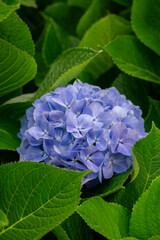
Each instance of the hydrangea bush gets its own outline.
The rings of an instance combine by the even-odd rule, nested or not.
[[[156,240],[160,239],[160,104],[160,26],[160,1],[154,0],[56,0],[0,0],[0,240],[32,240],[61,239],[76,240],[119,239]],[[77,78],[82,80],[72,81]]]
[[[99,87],[83,83],[79,80],[72,85],[58,88],[54,91],[46,94],[34,102],[33,106],[26,111],[26,115],[21,120],[21,127],[19,135],[22,141],[18,151],[20,154],[20,160],[25,161],[44,162],[58,167],[81,171],[90,169],[92,171],[84,177],[82,184],[86,183],[89,187],[110,178],[115,174],[121,173],[127,170],[132,166],[133,160],[131,149],[135,142],[146,135],[144,128],[144,121],[141,116],[142,112],[138,106],[133,105],[131,101],[127,100],[125,96],[120,94],[117,89],[113,87],[103,90]]]

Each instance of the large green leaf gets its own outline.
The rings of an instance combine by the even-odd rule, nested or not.
[[[120,35],[127,34],[131,34],[132,31],[130,25],[128,21],[118,16],[112,14],[108,14],[107,16],[101,19],[94,24],[92,26],[86,33],[81,41],[79,46],[82,47],[89,47],[97,50],[105,46],[117,36]],[[96,78],[98,78],[101,74],[105,72],[113,66],[113,63],[110,56],[105,52],[103,52],[99,55],[87,66],[87,70],[92,73],[92,75]]]
[[[19,8],[19,4],[13,5],[7,5],[4,3],[0,2],[0,21],[4,20],[6,18],[13,12]]]
[[[154,121],[157,127],[160,128],[160,120],[159,122],[160,116],[160,101],[152,99],[153,98],[149,98],[149,101],[150,105],[148,114],[145,120],[145,127],[146,131],[150,131],[152,125],[152,121]]]
[[[5,214],[0,210],[0,230],[3,226],[4,227],[8,225],[8,220]]]
[[[16,148],[20,145],[20,141],[17,136],[17,134],[19,130],[19,123],[15,121],[11,120],[8,118],[3,118],[1,114],[0,123],[0,149],[7,150],[16,150]]]
[[[123,173],[117,175],[110,179],[106,180],[102,183],[92,189],[85,189],[83,193],[82,194],[82,198],[86,198],[94,196],[98,196],[105,197],[119,190],[124,188],[123,184],[127,179],[130,174],[131,174],[132,170],[132,169],[129,170]]]
[[[0,239],[4,240],[21,239],[39,239],[63,221],[74,212],[79,202],[80,196],[81,180],[86,173],[87,172],[76,172],[60,169],[50,165],[30,162],[22,162],[20,163],[15,163],[4,165],[0,168],[0,204],[1,208],[7,216],[9,220],[9,225],[0,232]]]
[[[44,41],[42,51],[44,60],[47,65],[50,65],[55,59],[55,58],[65,50],[72,47],[76,47],[78,45],[79,41],[77,38],[69,36],[66,32],[51,19],[50,19],[49,23],[47,27]]]
[[[153,179],[160,175],[160,130],[156,128],[154,124],[153,124],[151,132],[144,138],[140,140],[133,146],[132,150],[135,162],[138,162],[137,170],[137,177],[135,177],[133,181],[127,185],[126,186],[125,190],[121,190],[113,195],[113,196],[108,198],[107,200],[112,201],[114,201],[130,209],[132,209],[133,205],[137,200],[142,193],[148,188],[151,183]]]
[[[27,53],[33,56],[34,54],[34,44],[32,39],[31,34],[28,27],[27,26],[20,18],[16,13],[12,13],[9,17],[0,23],[0,37],[14,45],[18,48],[24,51],[29,52]]]
[[[129,230],[130,236],[136,237],[143,240],[146,240],[154,235],[160,235],[160,220],[159,222],[160,216],[160,177],[158,177],[158,178],[154,180],[148,190],[144,193],[142,195],[136,203],[133,208],[131,217]]]
[[[35,99],[39,98],[42,95],[58,87],[66,85],[69,81],[76,77],[92,59],[100,53],[100,52],[96,51],[86,48],[74,48],[66,51],[59,56],[51,66],[51,67],[48,73],[39,88],[35,95]]]
[[[33,79],[36,73],[36,64],[33,58],[25,52],[21,50],[16,48],[16,47],[9,43],[4,40],[0,39],[0,91],[0,96],[2,96],[22,86],[28,82]]]
[[[114,62],[121,70],[130,75],[134,77],[140,78],[148,81],[158,83],[160,84],[160,70],[159,66],[160,62],[160,57],[153,52],[149,49],[139,42],[139,40],[134,37],[130,36],[120,36],[106,47],[107,52],[111,55]]]
[[[133,104],[140,106],[141,109],[143,113],[143,117],[147,115],[148,114],[149,104],[147,92],[145,88],[144,83],[142,80],[135,78],[132,77],[123,73],[121,73],[116,79],[113,83],[112,86],[116,87],[119,91],[121,94],[125,95],[127,99],[133,102]]]
[[[10,116],[10,118],[17,119],[21,118],[25,113],[26,109],[32,106],[31,100],[33,96],[33,93],[29,93],[31,94],[24,94],[17,97],[11,99],[4,103],[0,106],[0,114],[6,117]]]
[[[160,38],[160,27],[159,29],[160,21],[160,17],[159,19],[160,14],[160,10],[159,6],[160,4],[160,0],[156,0],[152,1],[152,5],[150,1],[151,0],[134,0],[133,2],[131,20],[132,18],[132,25],[135,32],[138,38],[146,45],[160,55],[160,44],[159,46]]]
[[[130,213],[128,210],[117,204],[105,202],[102,198],[98,197],[94,197],[84,202],[77,210],[80,215],[90,227],[101,234],[105,237],[109,239],[119,239],[128,236],[128,232],[129,224]]]
[[[53,232],[56,236],[59,239],[57,240],[62,240],[65,235],[64,240],[85,240],[85,239],[89,240],[93,240],[93,236],[91,230],[86,224],[82,218],[76,213],[75,213],[67,219],[59,226],[54,229]]]

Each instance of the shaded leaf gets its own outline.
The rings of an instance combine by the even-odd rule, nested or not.
[[[110,179],[106,180],[102,183],[92,189],[85,189],[83,193],[82,194],[82,198],[86,198],[94,196],[98,196],[105,197],[125,187],[123,185],[127,179],[130,174],[131,174],[132,170],[132,169],[129,170],[123,173],[119,174],[115,176]]]
[[[65,50],[72,47],[76,47],[78,45],[79,41],[79,40],[75,38],[70,36],[60,27],[51,19],[50,22],[47,27],[44,41],[42,49],[43,57],[46,64],[49,65],[55,60],[55,58]]]
[[[145,120],[145,127],[146,131],[150,131],[150,130],[152,126],[152,121],[154,121],[157,127],[160,128],[160,120],[159,122],[160,116],[160,101],[156,100],[153,99],[149,97],[149,101],[150,105],[148,114]]]
[[[132,5],[132,0],[115,0],[113,1],[125,7],[131,7]]]
[[[85,240],[85,239],[89,240],[93,240],[93,238],[91,230],[86,224],[82,218],[76,213],[75,213],[67,219],[59,226],[54,229],[53,232],[56,236],[59,239],[57,240],[62,240],[64,236],[64,240],[66,239],[71,240]],[[55,233],[56,230],[56,235]]]
[[[36,43],[35,48],[35,58],[37,65],[37,73],[34,80],[36,85],[36,86],[40,87],[39,86],[45,77],[49,69],[46,65],[43,58],[42,53],[42,49],[46,33],[46,27],[45,27]]]
[[[63,221],[74,212],[79,202],[80,196],[81,180],[86,173],[87,172],[76,172],[60,169],[50,165],[31,162],[22,162],[20,163],[15,163],[4,165],[0,168],[0,206],[9,219],[9,225],[0,232],[0,239],[10,240],[11,239],[24,239],[24,235],[26,239],[40,239],[48,232]],[[8,190],[8,186],[12,186],[9,192]]]
[[[83,0],[85,1],[81,0],[67,0],[68,5],[73,6],[80,7],[84,9],[85,9],[91,4],[92,0]]]
[[[9,118],[17,119],[17,120],[21,118],[25,113],[26,110],[32,105],[31,100],[33,96],[33,94],[31,93],[29,94],[24,94],[17,97],[11,99],[6,102],[0,106],[0,114],[1,114],[7,118],[9,116],[11,117]]]
[[[71,80],[77,76],[84,68],[94,57],[100,53],[90,49],[84,48],[74,48],[68,50],[61,54],[51,66],[51,67],[48,73],[43,81],[40,86],[34,97],[35,99],[39,98],[43,94],[55,89],[55,88],[66,85]]]
[[[100,0],[93,0],[90,6],[89,7],[82,16],[79,21],[76,28],[76,33],[77,31],[78,36],[82,37],[88,28],[99,19],[105,15],[107,10],[106,9],[110,6],[111,2],[110,0],[107,1],[103,0],[99,1]]]
[[[14,152],[19,145],[20,145],[20,141],[18,137],[17,138],[17,134],[19,130],[19,123],[15,121],[11,120],[7,118],[3,118],[1,115],[0,122],[0,149],[7,150],[14,150]]]
[[[149,49],[139,42],[135,37],[129,36],[121,36],[106,46],[106,51],[111,55],[114,62],[121,70],[130,75],[141,79],[146,80],[151,82],[160,83],[160,76],[159,78],[160,72],[159,64],[160,62],[160,57],[155,54]]]
[[[50,17],[51,17],[68,33],[72,35],[75,35],[75,28],[80,17],[83,12],[83,11],[81,8],[69,6],[66,2],[62,2],[60,1],[47,6],[45,10],[44,9],[44,14],[45,14]]]
[[[79,207],[77,211],[80,215],[90,227],[107,238],[112,239],[119,239],[128,236],[128,232],[129,224],[130,213],[128,210],[117,204],[105,202],[102,198],[98,197],[94,197],[86,201]]]
[[[159,0],[154,0],[152,3],[154,4],[151,4],[150,0],[144,0],[138,1],[140,0],[134,0],[133,2],[131,20],[132,18],[132,25],[135,32],[138,38],[147,46],[153,50],[158,54],[160,55],[160,44],[159,46],[160,38],[160,31],[159,27],[160,23],[160,17],[159,19],[160,14],[160,10],[159,6],[160,2]]]
[[[22,94],[22,88],[20,88],[7,94],[1,97],[0,98],[0,108],[1,106],[1,105],[7,101],[12,98],[14,98]]]

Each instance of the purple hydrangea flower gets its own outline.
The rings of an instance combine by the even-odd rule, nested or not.
[[[124,95],[120,95],[117,89],[113,87],[102,90],[101,88],[84,83],[78,80],[72,85],[65,87],[58,88],[53,92],[48,93],[44,95],[38,100],[34,102],[33,106],[26,111],[26,116],[21,119],[21,128],[18,136],[22,139],[21,144],[17,151],[20,153],[20,161],[28,161],[43,162],[63,168],[81,171],[90,169],[92,171],[83,178],[82,183],[88,186],[92,186],[106,179],[111,178],[114,174],[118,174],[128,170],[133,165],[133,159],[131,149],[135,142],[146,135],[144,128],[144,121],[141,116],[142,112],[139,107],[132,104]]]

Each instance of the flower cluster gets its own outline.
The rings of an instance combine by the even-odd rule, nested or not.
[[[116,88],[112,87],[111,88],[102,90],[101,88],[84,83],[78,80],[72,85],[58,88],[53,92],[48,93],[44,95],[39,99],[34,102],[33,106],[26,111],[26,115],[21,120],[21,129],[18,135],[21,139],[21,144],[18,149],[21,161],[27,161],[44,162],[58,167],[81,171],[90,169],[92,171],[84,177],[82,184],[86,183],[90,185],[95,184],[111,177],[115,174],[121,173],[127,170],[131,167],[133,162],[131,148],[135,142],[146,135],[144,128],[144,121],[141,116],[142,113],[138,106],[133,105],[124,95],[120,95]]]

